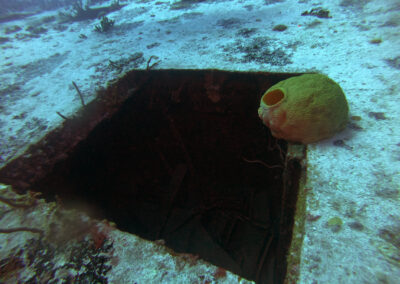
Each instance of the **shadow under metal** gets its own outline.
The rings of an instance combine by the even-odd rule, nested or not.
[[[233,72],[213,70],[159,70],[141,71],[133,70],[101,92],[96,100],[84,107],[76,117],[65,121],[63,125],[28,150],[29,155],[23,155],[0,170],[0,181],[10,184],[22,191],[29,188],[42,192],[49,200],[58,195],[66,206],[89,208],[94,218],[106,218],[116,223],[118,228],[150,240],[164,239],[166,245],[176,251],[194,254],[212,263],[258,283],[284,283],[288,263],[286,258],[291,242],[297,194],[302,167],[300,159],[287,156],[288,146],[285,141],[274,139],[258,117],[257,111],[261,95],[272,85],[296,74]]]

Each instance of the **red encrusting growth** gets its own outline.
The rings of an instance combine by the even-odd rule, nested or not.
[[[107,237],[106,233],[101,230],[97,225],[93,225],[90,229],[90,233],[92,237],[94,243],[95,249],[98,249],[102,247]]]
[[[215,272],[214,275],[215,279],[219,279],[224,278],[228,275],[227,274],[226,270],[220,267],[218,267]]]

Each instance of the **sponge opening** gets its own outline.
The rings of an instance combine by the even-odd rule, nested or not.
[[[278,89],[275,89],[263,95],[262,100],[267,106],[272,106],[280,102],[284,97],[285,96],[282,90]]]

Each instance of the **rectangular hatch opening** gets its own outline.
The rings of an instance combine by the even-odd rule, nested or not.
[[[141,71],[133,70],[102,92],[101,96],[84,108],[76,118],[72,118],[53,134],[49,134],[39,145],[30,148],[31,153],[13,161],[0,171],[0,181],[13,184],[17,189],[22,184],[42,193],[51,201],[57,194],[66,206],[84,208],[95,218],[106,218],[116,223],[118,228],[149,240],[164,240],[167,246],[178,252],[190,253],[257,283],[283,283],[286,273],[286,256],[290,245],[297,192],[285,190],[285,184],[298,185],[300,165],[291,163],[291,169],[287,169],[287,142],[273,138],[258,116],[257,111],[261,95],[272,85],[296,74],[281,74],[219,71],[215,70],[157,70]],[[47,159],[41,158],[47,150]]]

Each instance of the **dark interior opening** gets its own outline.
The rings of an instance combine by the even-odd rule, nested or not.
[[[44,193],[47,198],[60,197],[65,205],[87,208],[94,217],[106,218],[116,223],[118,228],[150,240],[165,240],[166,245],[179,252],[191,253],[241,276],[259,283],[283,283],[286,271],[286,254],[290,243],[295,197],[287,198],[284,186],[285,159],[287,150],[287,143],[272,137],[268,129],[262,123],[257,114],[260,98],[267,88],[290,75],[278,74],[225,72],[213,70],[198,71],[182,70],[166,70],[162,71],[131,71],[120,81],[121,87],[109,92],[107,102],[119,95],[114,92],[127,92],[129,96],[113,115],[103,120],[81,141],[66,153],[66,158],[55,163],[43,177],[33,182],[32,187]]]

